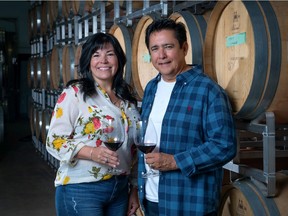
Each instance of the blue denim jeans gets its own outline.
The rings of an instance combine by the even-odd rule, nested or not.
[[[112,179],[96,182],[76,184],[70,184],[62,186],[57,186],[56,191],[56,210],[57,216],[122,216],[126,215],[127,211],[128,199],[128,176],[115,176],[111,178]]]
[[[143,203],[145,211],[145,216],[159,216],[158,203],[148,201],[147,199],[144,199],[144,203]]]

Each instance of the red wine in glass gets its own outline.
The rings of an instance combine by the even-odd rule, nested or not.
[[[145,143],[143,144],[138,144],[136,145],[139,150],[145,154],[150,153],[153,151],[156,146],[156,143]]]
[[[117,151],[121,146],[124,142],[125,138],[125,134],[124,127],[120,120],[118,121],[114,119],[110,119],[106,121],[108,122],[102,122],[102,134],[101,139],[105,146],[109,149],[113,151]],[[124,171],[123,170],[114,168],[110,169],[109,169],[108,173],[114,175],[120,174]]]
[[[145,154],[151,153],[155,148],[158,140],[157,139],[157,135],[156,130],[152,121],[151,120],[148,124],[148,121],[137,121],[135,124],[134,140],[135,144],[139,150]],[[142,174],[142,177],[145,178],[157,176],[160,174],[153,169],[149,169],[148,172]]]
[[[104,142],[106,141],[103,142],[107,148],[113,151],[117,151],[121,146],[123,143],[124,142]]]

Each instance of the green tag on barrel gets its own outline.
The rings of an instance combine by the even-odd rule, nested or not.
[[[229,47],[239,45],[245,43],[246,43],[246,32],[244,32],[236,34],[226,37],[226,47]]]

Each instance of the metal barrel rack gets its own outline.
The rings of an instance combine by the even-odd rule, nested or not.
[[[258,183],[257,185],[262,192],[266,197],[274,197],[276,193],[276,166],[275,159],[278,157],[288,157],[288,143],[287,139],[288,134],[287,125],[281,125],[275,124],[275,117],[273,112],[266,112],[260,116],[256,119],[250,122],[236,121],[236,126],[238,131],[241,130],[254,133],[262,136],[262,139],[259,140],[255,139],[248,142],[243,141],[241,142],[238,136],[238,152],[235,158],[224,166],[230,173],[231,181],[234,181],[241,176],[254,178]],[[262,147],[262,150],[254,152],[247,157],[253,158],[254,157],[259,157],[263,158],[263,169],[256,168],[249,166],[245,164],[241,164],[241,155],[240,150],[241,146],[247,146]]]

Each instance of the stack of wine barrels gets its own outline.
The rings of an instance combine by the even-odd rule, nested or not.
[[[229,96],[236,118],[251,120],[255,119],[262,113],[266,111],[274,112],[277,123],[288,123],[288,87],[287,83],[288,79],[287,40],[288,40],[287,27],[288,27],[286,14],[288,7],[288,1],[221,1],[216,4],[214,8],[207,26],[205,42],[204,63],[205,72],[221,85],[225,89]]]
[[[254,119],[267,110],[274,112],[278,123],[287,123],[288,119],[286,109],[288,101],[286,80],[287,82],[287,50],[285,46],[287,39],[287,25],[285,21],[287,2],[267,2],[226,1],[217,3],[213,9],[202,15],[195,15],[188,10],[169,13],[169,17],[179,22],[183,22],[187,29],[189,49],[186,58],[187,63],[203,64],[206,73],[222,86],[228,93],[236,118]],[[158,73],[151,63],[150,55],[144,43],[145,29],[153,20],[159,18],[152,12],[139,18],[131,28],[117,22],[106,31],[116,35],[125,51],[128,60],[125,72],[125,78],[135,89],[141,99],[143,95],[143,91],[148,81]],[[30,62],[30,73],[28,77],[29,86],[37,88],[60,89],[70,80],[78,77],[78,67],[81,50],[81,43],[75,44],[70,42],[66,44],[57,43],[40,58],[37,54]],[[51,33],[55,27],[57,19],[65,19],[91,12],[94,5],[89,1],[44,1],[30,10],[31,38]],[[113,1],[109,1],[107,8],[113,9]],[[45,74],[45,66],[50,69]],[[35,21],[41,19],[41,23]]]
[[[252,121],[267,111],[275,113],[276,124],[288,124],[288,51],[287,47],[288,35],[287,31],[288,27],[287,18],[288,2],[284,1],[218,1],[213,8],[208,9],[202,13],[197,13],[189,8],[174,12],[169,0],[168,4],[169,10],[165,16],[182,23],[186,26],[189,49],[186,58],[187,64],[203,64],[204,72],[214,80],[227,92],[232,106],[234,117],[238,120]],[[29,12],[29,33],[32,53],[28,64],[27,75],[28,84],[32,91],[39,91],[44,90],[50,94],[59,93],[69,80],[79,78],[79,62],[83,44],[85,40],[75,40],[75,35],[63,42],[57,40],[56,30],[58,25],[65,25],[65,31],[68,31],[67,23],[72,23],[72,33],[76,28],[74,18],[79,16],[83,19],[94,11],[99,9],[99,1],[36,1]],[[153,11],[132,19],[132,25],[126,25],[125,20],[109,23],[114,17],[114,1],[105,1],[106,5],[106,31],[114,35],[119,41],[127,57],[127,62],[124,73],[124,78],[135,90],[138,100],[141,101],[148,81],[155,77],[158,73],[152,64],[150,55],[145,44],[145,30],[150,23],[161,17],[160,13]],[[246,194],[246,189],[252,190],[256,198],[260,196],[250,180],[246,180],[233,183],[226,188],[222,211],[227,212],[228,210],[235,213],[235,208],[243,205],[250,212],[254,212],[253,206],[244,205],[235,203],[235,197],[241,196],[241,202],[250,202],[250,193]],[[54,104],[46,102],[47,98],[43,97],[44,106],[36,106],[33,102],[30,110],[32,134],[44,143]],[[133,11],[143,9],[143,2],[132,1]],[[125,17],[126,11],[125,1],[120,1],[120,15]],[[275,205],[279,212],[283,213],[281,199]],[[267,201],[264,198],[262,204]]]
[[[287,45],[288,37],[287,30],[288,25],[286,15],[288,8],[288,2],[280,1],[218,1],[211,13],[210,19],[207,24],[206,33],[204,44],[204,52],[203,60],[205,72],[221,86],[225,89],[230,99],[235,118],[241,120],[248,121],[248,122],[260,117],[265,112],[269,111],[274,113],[276,126],[283,127],[288,123],[288,87],[287,83],[288,79],[288,72]],[[287,205],[284,204],[287,197],[287,173],[281,173],[276,167],[287,169],[286,157],[276,158],[275,170],[276,168],[276,192],[275,197],[267,198],[263,193],[265,185],[251,178],[238,180],[224,186],[223,191],[219,215],[284,215],[288,213]],[[249,166],[263,167],[263,158],[253,158],[239,161]],[[254,149],[253,145],[244,151],[249,151]]]

